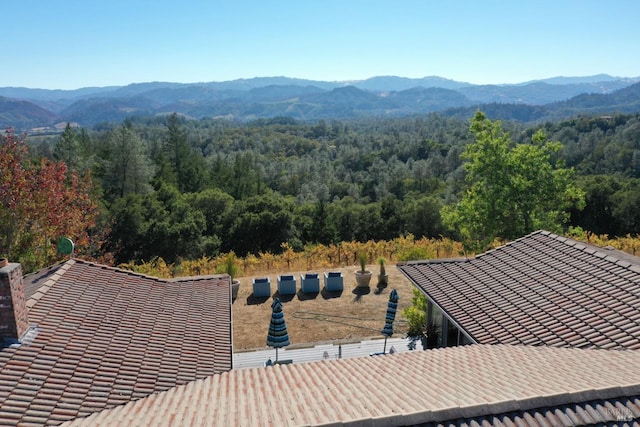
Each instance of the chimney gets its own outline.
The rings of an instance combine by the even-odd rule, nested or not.
[[[0,338],[9,341],[20,340],[29,329],[28,312],[26,304],[25,291],[22,275],[22,269],[20,263],[7,263],[6,260],[0,260],[0,302]]]

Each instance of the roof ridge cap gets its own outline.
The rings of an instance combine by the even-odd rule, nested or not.
[[[224,278],[229,276],[225,273],[223,274],[210,274],[206,275],[184,276],[177,276],[166,280],[170,282],[180,282],[193,281],[204,280],[219,279]]]
[[[177,282],[184,282],[198,280],[206,280],[220,278],[226,274],[203,275],[193,276],[182,276],[166,278],[147,274],[131,270],[117,266],[112,266],[84,260],[77,260],[85,264],[115,271],[148,279],[156,281],[168,283]]]
[[[52,286],[56,284],[59,279],[77,262],[72,258],[60,264],[58,268],[38,289],[25,303],[29,310],[48,292],[48,291]]]
[[[551,232],[541,229],[517,238],[510,241],[505,242],[502,244],[493,248],[491,248],[481,253],[474,256],[475,258],[479,258],[486,254],[489,254],[493,252],[512,245],[516,243],[529,238],[536,235],[540,234],[545,235],[549,235],[554,236]]]
[[[472,256],[461,257],[441,258],[435,258],[420,260],[413,260],[397,262],[396,265],[399,266],[407,266],[416,265],[431,264],[446,263],[467,262],[472,260],[478,257],[480,255],[474,255]]]
[[[586,252],[592,255],[605,260],[621,267],[635,272],[640,274],[640,258],[634,255],[621,250],[609,245],[603,247],[591,243],[578,240],[571,237],[555,235],[550,233],[551,238],[582,252]]]
[[[475,418],[483,416],[489,413],[495,416],[515,411],[530,411],[539,408],[556,407],[581,402],[588,402],[594,400],[603,400],[620,398],[640,393],[640,383],[624,386],[613,386],[555,393],[546,395],[539,395],[509,400],[505,400],[486,403],[473,403],[457,407],[429,411],[428,420],[420,420],[424,422],[438,422],[447,421],[453,418]]]
[[[109,265],[91,261],[83,260],[76,260],[86,265],[93,266],[100,268],[111,270],[118,272],[146,278],[158,281],[163,281],[167,282],[171,280],[170,278],[164,278],[130,270],[122,267]]]

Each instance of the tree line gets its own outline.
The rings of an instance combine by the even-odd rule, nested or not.
[[[73,177],[83,177],[83,188],[78,190],[96,204],[95,215],[86,224],[82,250],[89,256],[117,263],[143,261],[159,256],[170,263],[233,251],[239,255],[281,252],[283,242],[298,251],[308,245],[350,241],[387,240],[408,234],[428,238],[442,236],[465,241],[478,248],[494,238],[512,238],[540,227],[560,231],[575,226],[600,234],[619,235],[640,233],[640,218],[636,208],[640,203],[640,127],[638,115],[583,117],[529,127],[515,122],[493,122],[479,111],[471,121],[434,114],[399,119],[301,122],[288,118],[262,119],[246,123],[217,119],[190,120],[175,114],[159,117],[130,119],[120,123],[103,123],[89,130],[68,125],[59,137],[29,138],[29,164],[37,164],[40,158],[52,164],[65,164],[64,182],[70,183]],[[7,239],[0,248],[4,253],[15,252]],[[71,231],[57,230],[48,234],[65,233],[76,239]],[[8,132],[3,142],[17,137]],[[9,206],[3,201],[5,215]]]

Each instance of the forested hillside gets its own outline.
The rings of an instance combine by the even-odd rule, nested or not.
[[[402,235],[463,238],[460,227],[445,228],[441,215],[445,206],[454,206],[472,187],[468,181],[469,144],[485,138],[479,129],[492,129],[491,121],[471,131],[469,121],[436,114],[401,119],[300,122],[290,118],[263,119],[247,123],[219,120],[190,120],[174,115],[106,124],[90,129],[68,127],[61,136],[28,138],[32,156],[65,163],[70,171],[94,183],[90,195],[103,208],[95,224],[87,224],[89,243],[77,249],[88,256],[120,262],[138,261],[161,257],[168,263],[234,251],[239,255],[282,252],[284,243],[295,250],[317,243],[328,244],[343,241],[389,240]],[[585,206],[568,207],[568,222],[557,221],[558,227],[578,226],[598,234],[621,235],[640,233],[640,121],[638,114],[584,117],[532,127],[513,122],[493,123],[507,133],[489,137],[502,140],[515,157],[537,146],[544,154],[536,167],[546,162],[563,172],[584,194]],[[560,141],[557,147],[549,145],[546,141]],[[518,174],[526,180],[526,169]],[[521,203],[522,194],[512,202]]]

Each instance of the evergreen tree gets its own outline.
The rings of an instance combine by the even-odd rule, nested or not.
[[[178,115],[175,113],[169,116],[167,123],[167,133],[165,145],[165,151],[168,161],[175,175],[176,181],[169,184],[175,184],[181,192],[194,192],[204,189],[206,182],[206,169],[203,156],[194,152],[188,142],[186,133],[182,127]]]
[[[336,232],[334,223],[331,217],[325,201],[321,199],[314,207],[310,230],[310,241],[313,243],[318,243],[328,245],[335,242],[336,236]]]
[[[147,194],[151,189],[149,182],[153,172],[152,164],[147,154],[146,146],[134,131],[130,122],[126,122],[121,126],[110,132],[108,143],[110,155],[105,167],[104,188],[105,192],[116,197],[123,197],[130,193]]]
[[[55,160],[64,162],[67,166],[69,170],[78,171],[81,157],[80,144],[78,136],[76,132],[69,122],[67,123],[64,131],[54,146],[53,155]]]

